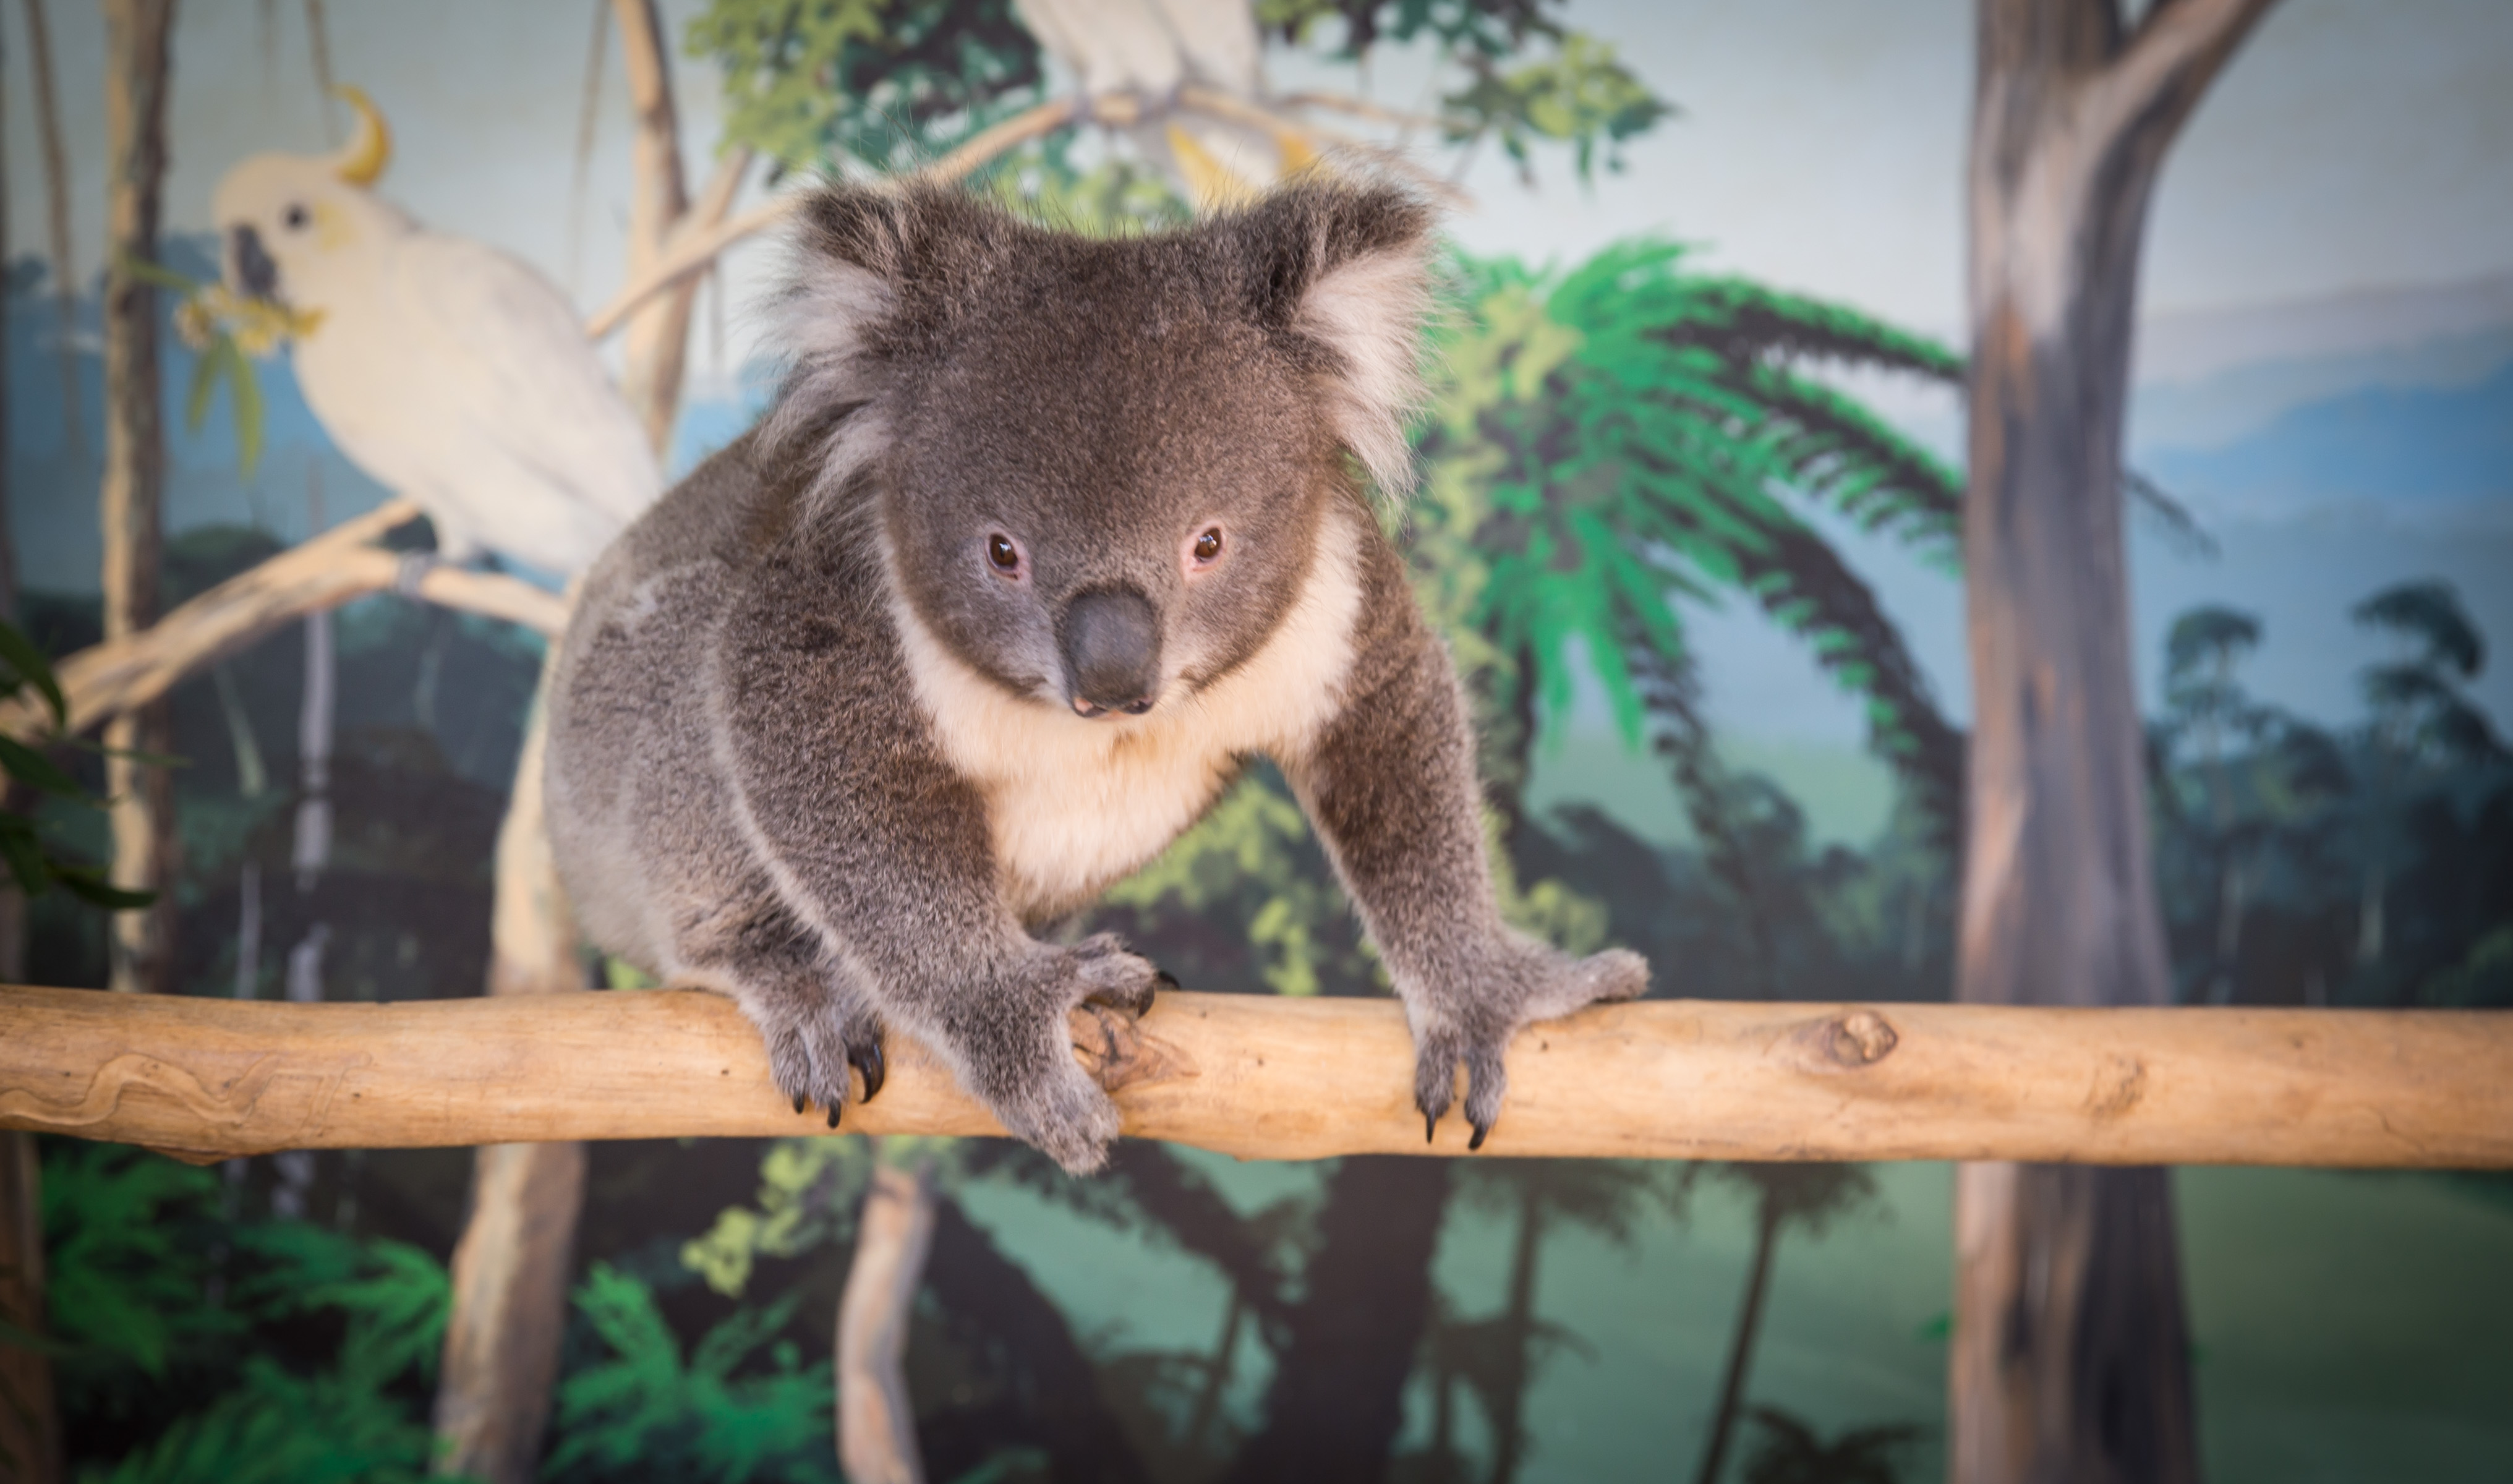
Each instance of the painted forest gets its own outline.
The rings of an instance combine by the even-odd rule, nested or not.
[[[890,1136],[285,1152],[194,1165],[133,1145],[0,1132],[0,1478],[111,1484],[379,1481],[1519,1481],[1691,1478],[1700,1484],[2502,1477],[2513,1347],[2513,1184],[2501,1174],[1395,1156],[1270,1164],[1136,1139],[1080,1181],[1015,1140]],[[1445,245],[1411,498],[1378,506],[1474,705],[1489,830],[1511,921],[1575,954],[1628,946],[1654,965],[1653,998],[2513,1011],[2513,745],[2492,705],[2487,596],[2443,572],[2378,573],[2315,597],[2376,659],[2348,666],[2344,714],[2293,704],[2254,675],[2277,622],[2228,596],[2132,626],[2125,551],[2235,549],[2246,537],[2123,447],[2143,212],[2178,130],[2274,7],[2266,0],[1979,0],[1973,144],[1970,340],[1740,273],[1689,229],[1543,258]],[[387,201],[432,122],[349,66],[347,6],[103,0],[101,72],[73,74],[67,6],[24,0],[1,17],[2,346],[0,983],[220,999],[387,1004],[562,986],[648,993],[635,970],[514,926],[520,776],[566,573],[496,555],[468,563],[340,446],[290,359],[320,321],[247,295],[233,245],[162,193],[194,145],[167,111],[239,55],[324,126],[252,146],[323,158]],[[1616,7],[1550,0],[607,0],[569,6],[571,96],[579,202],[601,118],[630,131],[625,214],[570,226],[624,238],[620,276],[562,288],[659,464],[675,478],[765,409],[778,368],[719,362],[745,245],[773,239],[810,180],[937,175],[1037,221],[1104,236],[1175,228],[1309,168],[1388,170],[1456,214],[1531,212],[1539,182],[1605,199],[1643,189],[1626,156],[1688,125],[1695,103],[1634,58]],[[1256,764],[1172,849],[1051,935],[1115,932],[1192,990],[1277,997],[1383,998],[1389,983],[1286,780]],[[1872,826],[1846,832],[1738,737],[1711,644],[1744,622],[1778,640],[1806,688],[1855,709]],[[82,690],[93,660],[342,526],[370,560],[320,599],[284,597],[128,702]],[[2014,161],[2074,148],[2129,163],[2080,181],[2066,243],[2043,242]],[[1943,662],[1871,569],[1884,559],[1969,608],[1970,651]],[[2024,1297],[1957,1231],[2071,1262],[2100,1307]],[[2054,742],[2001,676],[2065,676],[2086,735]],[[2048,943],[2085,941],[2095,878],[2128,903],[2102,964],[2056,966]],[[2055,1421],[2002,1413],[2032,1385],[2104,1394]],[[2005,837],[2022,790],[2063,774],[2078,790]],[[1896,416],[1916,396],[1966,410],[1968,436]],[[2039,1304],[2037,1342],[2003,1341],[1979,1315]],[[838,1414],[889,1409],[842,1446]]]

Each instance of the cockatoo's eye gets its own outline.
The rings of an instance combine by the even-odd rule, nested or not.
[[[309,215],[303,205],[292,204],[284,210],[283,219],[285,226],[292,230],[302,230],[309,221]]]
[[[1018,578],[1022,566],[1020,550],[1008,535],[998,532],[990,536],[987,542],[987,554],[990,564],[998,574],[1007,578]]]

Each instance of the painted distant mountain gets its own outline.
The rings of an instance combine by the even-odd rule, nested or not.
[[[2258,518],[2327,512],[2334,508],[2389,509],[2451,506],[2472,511],[2489,506],[2513,518],[2513,353],[2491,374],[2472,385],[2453,387],[2369,387],[2289,408],[2256,431],[2216,449],[2155,449],[2140,455],[2146,472],[2214,513]]]

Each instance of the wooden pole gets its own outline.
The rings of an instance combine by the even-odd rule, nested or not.
[[[1589,1011],[1523,1032],[1511,1051],[1512,1094],[1486,1154],[1737,1160],[2023,1160],[2116,1165],[2203,1164],[2436,1168],[2513,1168],[2513,1012],[2051,1008],[1651,1001]],[[824,1129],[818,1108],[798,1115],[772,1085],[759,1036],[728,999],[698,990],[565,993],[409,1003],[304,1005],[0,987],[0,1126],[137,1143],[203,1161],[288,1148],[438,1146],[550,1140],[791,1136]],[[1129,1136],[1190,1143],[1248,1158],[1309,1159],[1363,1152],[1463,1154],[1465,1132],[1445,1126],[1427,1149],[1411,1100],[1413,1051],[1399,1007],[1388,1001],[1178,993],[1166,993],[1139,1024],[1079,1017],[1076,1052],[1115,1093]],[[843,1112],[847,1132],[990,1136],[1002,1131],[929,1053],[894,1033],[884,1092]]]

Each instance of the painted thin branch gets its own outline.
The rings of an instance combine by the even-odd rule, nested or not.
[[[1265,133],[1276,140],[1296,139],[1315,152],[1368,160],[1376,168],[1408,178],[1420,189],[1462,211],[1473,207],[1473,196],[1433,171],[1426,169],[1404,153],[1287,116],[1263,104],[1222,90],[1187,83],[1177,91],[1180,110]]]
[[[1276,103],[1285,108],[1316,108],[1338,112],[1371,122],[1407,129],[1445,129],[1472,127],[1457,120],[1393,109],[1355,96],[1327,92],[1300,92],[1279,98]]]
[[[654,262],[634,271],[632,280],[585,321],[588,337],[599,341],[617,329],[646,301],[700,271],[732,246],[780,224],[809,193],[791,190],[736,217],[675,238]],[[1080,100],[1057,100],[1042,103],[989,127],[904,180],[937,183],[957,182],[1017,146],[1085,120],[1115,128],[1131,128],[1148,116],[1143,100],[1122,92]],[[1276,134],[1291,132],[1368,155],[1416,179],[1428,190],[1459,204],[1471,201],[1462,191],[1397,155],[1281,115],[1262,106],[1215,90],[1191,85],[1180,90],[1179,104],[1189,110]],[[1303,95],[1302,101],[1316,103],[1321,98]]]
[[[792,214],[809,192],[798,190],[779,195],[733,219],[674,240],[660,256],[585,321],[587,336],[597,341],[606,337],[648,300],[703,269],[719,255],[745,239],[775,227]],[[957,181],[1013,147],[1055,131],[1077,119],[1077,106],[1069,100],[1055,100],[1034,107],[986,129],[908,180],[941,182]],[[1136,111],[1112,99],[1106,111],[1096,104],[1090,113],[1100,122],[1132,122]]]
[[[1524,1032],[1511,1051],[1509,1102],[1486,1153],[1697,1159],[1956,1160],[2361,1167],[2513,1167],[2513,1013],[2031,1008],[1978,1005],[1846,1006],[1655,1001],[1598,1009]],[[559,994],[379,1005],[311,1005],[0,988],[0,1125],[149,1145],[202,1160],[293,1147],[433,1146],[545,1140],[800,1135],[823,1130],[819,1109],[797,1115],[772,1085],[759,1037],[730,1001],[698,990]],[[1076,1052],[1114,1092],[1129,1133],[1256,1158],[1309,1159],[1355,1152],[1427,1152],[1411,1100],[1413,1052],[1399,1006],[1376,1000],[1303,1000],[1172,992],[1136,1026],[1078,1017]],[[1001,1132],[932,1056],[894,1034],[882,1096],[844,1114],[851,1132],[986,1136]],[[1427,1153],[1463,1154],[1466,1129],[1451,1117]]]
[[[2244,38],[2274,4],[2273,0],[2180,0],[2151,6],[2126,51],[2096,79],[2091,110],[2095,138],[2118,139],[2151,118],[2169,139]]]
[[[403,573],[403,557],[369,542],[420,514],[415,503],[396,500],[259,564],[183,604],[144,630],[72,654],[56,667],[69,706],[68,732],[74,735],[163,696],[184,677],[299,617],[394,587]],[[441,606],[515,622],[553,636],[565,626],[564,600],[516,579],[439,565],[425,568],[416,585],[416,596]],[[23,739],[44,733],[52,718],[37,700],[22,698],[0,705],[0,732]]]

